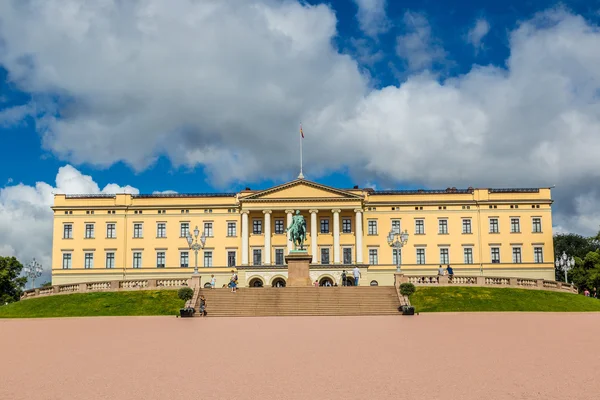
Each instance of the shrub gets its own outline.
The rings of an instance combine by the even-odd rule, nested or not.
[[[402,283],[400,286],[400,293],[401,295],[409,297],[415,292],[416,288],[415,288],[414,284],[410,283]]]
[[[194,292],[192,288],[188,287],[184,287],[178,290],[178,297],[182,300],[187,301],[192,299],[193,295]]]

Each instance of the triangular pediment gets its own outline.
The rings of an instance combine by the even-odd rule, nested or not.
[[[249,200],[270,200],[309,199],[337,199],[344,200],[355,199],[357,200],[362,198],[362,196],[342,190],[337,189],[314,182],[302,179],[298,179],[293,181],[258,192],[243,198],[242,201]]]

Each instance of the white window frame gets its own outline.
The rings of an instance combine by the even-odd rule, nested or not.
[[[465,234],[472,234],[472,222],[471,218],[462,218],[462,233]],[[467,228],[468,226],[468,229],[464,229]]]
[[[116,223],[112,222],[107,222],[106,225],[106,238],[116,238]],[[109,231],[109,229],[112,225],[112,229]],[[109,236],[109,233],[110,231],[110,234]]]
[[[532,233],[542,233],[542,218],[540,217],[532,217]],[[536,230],[536,225],[535,221],[538,220],[539,222],[539,230]]]
[[[156,237],[159,238],[166,238],[167,236],[167,231],[166,226],[167,228],[167,223],[165,222],[157,222],[156,229]],[[161,233],[161,229],[162,231],[162,236]]]
[[[378,265],[378,248],[368,248],[368,252],[369,262],[370,265]]]
[[[329,265],[332,263],[331,256],[331,248],[327,246],[321,246],[319,250],[319,263],[325,265]],[[328,262],[324,264],[323,261],[323,255],[324,251],[326,251],[328,260],[327,259]]]
[[[214,258],[213,255],[213,251],[211,250],[205,250],[203,253],[203,263],[204,267],[212,267]]]
[[[263,253],[262,248],[253,248],[252,251],[252,265],[256,265],[259,266],[263,264]],[[255,255],[257,251],[260,255],[260,262],[259,264],[255,264]]]
[[[520,217],[510,217],[510,227],[511,225],[510,232],[513,233],[520,233],[521,231],[520,221]],[[517,222],[516,227],[519,229],[515,230],[514,231],[514,227],[513,222],[515,219]]]
[[[522,262],[522,247],[520,246],[512,246],[511,253],[512,251],[512,258],[513,264],[521,264]],[[517,250],[520,250],[516,253],[515,254],[515,250],[519,249]],[[518,261],[516,256],[518,253]]]
[[[190,263],[190,252],[186,250],[182,250],[184,251],[180,251],[180,266],[181,268],[185,268],[189,267]],[[183,263],[184,259],[185,257],[187,259],[187,263]]]
[[[539,264],[544,262],[544,251],[543,246],[533,246],[534,263],[538,263]],[[538,259],[538,255],[535,251],[539,249],[539,255],[540,257]]]
[[[116,255],[114,251],[109,251],[105,253],[105,268],[108,269],[114,269],[115,267],[115,257]],[[109,254],[112,254],[112,261],[109,266]]]
[[[227,221],[227,237],[236,237],[237,235],[237,223],[234,221]]]
[[[426,265],[427,262],[426,257],[426,248],[424,247],[417,247],[416,249],[415,247],[416,263],[418,265]],[[422,252],[422,261],[424,262],[420,262],[420,259],[419,254],[421,250]]]
[[[494,249],[498,249],[497,254],[498,255],[497,262],[498,264],[501,263],[501,248],[498,246],[493,246],[491,247],[490,248],[490,263],[495,264],[494,259]]]
[[[448,219],[446,218],[439,218],[438,221],[438,234],[449,234],[448,221]]]
[[[94,253],[92,252],[84,252],[84,269],[93,269],[94,267]],[[89,254],[92,257],[88,257]]]
[[[375,219],[369,219],[368,221],[367,219],[368,235],[378,235],[378,221]]]
[[[473,247],[463,247],[463,260],[464,264],[473,264],[474,262],[473,251]]]
[[[391,231],[393,231],[396,233],[400,233],[401,231],[401,220],[399,219],[392,219],[391,222]],[[397,225],[397,229],[395,232],[394,228],[394,225]]]
[[[188,222],[180,222],[180,238],[186,238],[189,234],[190,236],[190,223]]]
[[[237,250],[227,249],[226,254],[227,257],[226,264],[229,267],[234,267],[237,262]],[[230,254],[233,253],[233,258],[234,262],[233,265],[230,265]]]
[[[274,229],[274,233],[277,234],[284,234],[285,232],[285,226],[284,219],[280,218],[276,218],[275,220]],[[280,224],[281,228],[281,230],[278,230],[278,223]]]
[[[346,234],[352,233],[352,218],[342,218],[342,233],[348,233]],[[346,225],[350,226],[349,227],[349,229],[346,229]]]
[[[143,223],[139,222],[138,223],[134,223],[133,230],[134,235],[132,236],[135,238],[143,238]],[[138,236],[138,231],[136,228],[137,225],[139,225],[139,234]]]
[[[142,261],[143,255],[141,251],[134,251],[132,255],[132,268],[137,269],[142,268]],[[136,266],[136,254],[139,254],[139,265]]]
[[[489,233],[499,233],[499,218],[495,217],[491,217],[488,219]],[[495,230],[492,229],[492,221],[495,221]]]
[[[95,236],[95,224],[93,223],[86,223],[85,226],[85,238],[87,239],[94,238]],[[91,230],[88,230],[88,227],[91,226]],[[88,234],[89,233],[91,234]]]
[[[450,263],[450,258],[449,247],[439,247],[439,254],[440,264],[445,265],[451,264]],[[442,252],[445,251],[445,257],[447,257],[445,260]]]
[[[72,269],[72,253],[70,252],[63,252],[62,255],[62,269]],[[65,265],[65,261],[66,263],[66,268]]]
[[[260,235],[264,233],[264,231],[263,220],[261,219],[256,218],[252,220],[252,234],[255,235]],[[260,229],[255,230],[255,227],[257,227]],[[259,232],[256,231],[258,230]]]
[[[166,268],[166,251],[161,250],[156,252],[156,268]],[[159,255],[162,254],[162,258],[163,264],[160,264],[159,261]]]
[[[393,248],[392,249],[392,261],[393,265],[398,265],[396,258],[397,258],[397,254],[399,253],[400,259],[400,266],[402,263],[402,248],[397,249]]]
[[[415,221],[415,233],[416,235],[425,234],[425,227],[424,218],[416,218]],[[423,228],[422,229],[422,231],[418,231],[420,230],[419,227]],[[417,222],[422,222],[422,224],[418,225],[420,224]]]
[[[63,226],[63,239],[72,239],[73,237],[73,224],[71,223],[64,223]],[[69,227],[68,231],[67,227]],[[67,236],[67,231],[68,233],[68,235]]]
[[[353,258],[353,256],[352,247],[348,246],[342,248],[342,264],[347,265],[352,264]],[[350,252],[350,262],[348,263],[345,262],[344,254],[346,250],[349,250]]]
[[[319,234],[330,234],[331,232],[331,230],[330,221],[328,217],[323,217],[319,219]],[[324,231],[323,227],[326,227],[326,231]]]
[[[275,265],[285,265],[285,252],[284,248],[274,248],[274,257]],[[281,253],[281,263],[277,263],[277,252],[280,251]]]

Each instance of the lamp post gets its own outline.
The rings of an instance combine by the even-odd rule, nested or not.
[[[404,232],[397,231],[393,229],[388,233],[387,239],[389,246],[393,248],[396,255],[396,260],[397,272],[401,271],[400,262],[401,248],[407,243],[409,234],[406,229]]]
[[[568,271],[572,269],[575,265],[575,261],[573,257],[569,258],[565,252],[563,252],[562,256],[560,256],[556,259],[555,264],[556,268],[562,270],[565,274],[565,282],[568,283],[567,276],[568,278]]]
[[[186,237],[189,247],[189,248],[195,252],[195,263],[194,274],[198,274],[198,251],[205,247],[206,239],[204,232],[200,238],[198,238],[199,230],[197,225],[194,230],[194,238],[188,233]]]
[[[23,271],[24,271],[25,276],[32,280],[32,289],[35,288],[35,279],[41,276],[43,269],[40,263],[36,262],[35,257],[30,264],[24,267]]]

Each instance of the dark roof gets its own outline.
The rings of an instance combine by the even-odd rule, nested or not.
[[[205,197],[234,197],[238,194],[234,193],[165,193],[161,194],[140,194],[132,195],[132,197],[137,198],[182,198]]]
[[[497,189],[488,189],[489,193],[539,193],[539,188],[512,188],[514,189],[506,188],[501,188]]]
[[[114,194],[68,194],[64,196],[67,198],[114,198],[117,196]]]
[[[471,194],[475,189],[471,188],[463,189],[451,188],[446,189],[427,189],[405,190],[386,190],[372,191],[372,194],[377,195],[386,195],[409,194]],[[487,189],[489,193],[539,193],[540,188],[498,188],[496,189]]]

